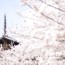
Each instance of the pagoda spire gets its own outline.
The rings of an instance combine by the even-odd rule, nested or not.
[[[4,37],[6,34],[6,13],[4,16]]]

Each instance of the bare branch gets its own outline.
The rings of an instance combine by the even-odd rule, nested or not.
[[[39,10],[34,4],[33,6],[36,11],[40,11]]]
[[[65,11],[61,9],[51,5],[46,3],[47,2],[43,2],[42,0],[38,0],[45,4],[49,6],[54,8],[63,12],[65,12]]]
[[[45,16],[46,18],[52,20],[54,22],[64,26],[62,22],[60,22],[54,21],[54,19],[49,17],[42,12],[41,11],[41,15]]]
[[[27,2],[26,5],[32,9],[33,9]]]
[[[41,11],[41,15],[42,15],[51,20],[54,21],[53,19],[47,16],[42,12]]]

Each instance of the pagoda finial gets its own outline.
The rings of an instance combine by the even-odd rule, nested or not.
[[[4,37],[6,34],[6,13],[4,16]]]

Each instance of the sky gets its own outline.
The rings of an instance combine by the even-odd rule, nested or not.
[[[0,37],[3,32],[3,28],[4,18],[4,14],[6,14],[7,24],[7,29],[12,28],[14,25],[22,23],[22,16],[21,18],[18,14],[17,16],[17,12],[21,12],[22,10],[22,12],[26,11],[26,9],[27,7],[22,6],[21,1],[22,0],[0,0]]]

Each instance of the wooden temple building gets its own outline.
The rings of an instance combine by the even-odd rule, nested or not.
[[[18,42],[15,40],[14,40],[8,36],[6,34],[7,30],[6,32],[6,15],[4,15],[4,33],[2,37],[0,39],[0,44],[1,44],[3,49],[6,50],[11,49],[11,46],[18,45],[20,43]]]

